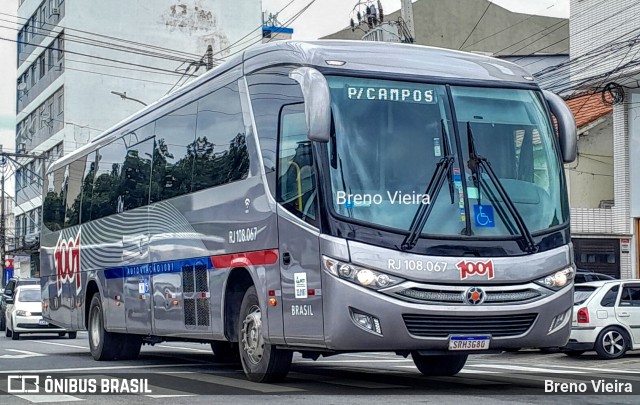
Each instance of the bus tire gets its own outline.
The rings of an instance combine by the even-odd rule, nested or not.
[[[239,350],[242,366],[245,374],[250,381],[262,383],[278,382],[284,380],[290,368],[293,352],[279,349],[272,345],[265,343],[263,339],[263,334],[261,311],[255,286],[251,286],[245,293],[241,305],[238,326]]]
[[[444,355],[424,356],[416,352],[412,352],[412,358],[417,368],[423,375],[430,376],[453,376],[462,370],[466,362],[468,355]]]
[[[17,332],[12,331],[11,336],[12,340],[19,340],[20,336],[20,333],[15,333]]]
[[[218,362],[240,364],[240,355],[239,350],[238,343],[222,341],[212,341],[211,344],[211,348],[215,358],[214,360]]]
[[[5,335],[6,337],[10,337],[12,336],[12,332],[11,331],[8,327],[7,325],[5,331]]]
[[[118,359],[125,360],[134,360],[138,358],[141,349],[142,343],[142,336],[136,335],[123,335],[121,338],[123,341],[122,351],[118,357]]]
[[[90,350],[94,359],[98,361],[107,361],[116,359],[122,350],[122,339],[118,334],[109,332],[104,329],[103,310],[102,311],[101,297],[99,293],[95,293],[92,298],[89,311],[88,328],[88,334]]]

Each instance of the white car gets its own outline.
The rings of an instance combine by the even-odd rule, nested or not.
[[[579,284],[575,286],[572,326],[569,342],[562,350],[569,356],[577,356],[589,350],[595,350],[601,359],[616,359],[622,357],[627,351],[640,349],[640,280],[604,280]]]
[[[59,336],[64,336],[67,332],[63,329],[49,323],[42,318],[42,302],[40,286],[28,285],[17,287],[13,300],[7,300],[6,319],[6,326],[5,335],[17,341],[22,333],[58,333]],[[76,338],[76,332],[69,332],[69,338]]]

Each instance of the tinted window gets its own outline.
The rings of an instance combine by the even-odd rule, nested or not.
[[[154,143],[154,139],[150,138],[144,141],[131,145],[127,148],[126,155],[121,170],[121,176],[118,194],[117,211],[120,212],[148,205],[151,176],[151,166]]]
[[[619,289],[619,285],[618,285],[611,287],[604,296],[601,301],[600,305],[604,307],[612,307],[615,305],[616,299],[618,295]]]
[[[314,169],[311,144],[306,134],[306,124],[304,110],[304,104],[296,104],[283,107],[280,117],[280,137],[278,175],[278,201],[282,202],[284,206],[297,215],[303,218],[315,219],[316,191]]]
[[[84,172],[82,178],[82,195],[80,213],[80,218],[81,222],[88,222],[91,218],[91,206],[96,169],[96,152],[87,155]]]
[[[640,307],[640,287],[624,287],[619,306],[629,306]]]
[[[153,176],[151,196],[151,202],[160,201],[190,192],[193,170],[193,153],[192,149],[195,138],[197,111],[197,103],[194,102],[173,112],[157,121],[155,127],[155,142],[153,154]]]
[[[65,196],[64,192],[65,178],[65,171],[66,167],[62,167],[48,174],[45,180],[45,188],[46,192],[44,201],[43,202],[43,222],[45,227],[52,231],[57,231],[62,229],[65,217]]]
[[[265,70],[247,77],[254,116],[256,124],[265,170],[268,173],[276,170],[276,147],[279,125],[278,118],[284,105],[300,103],[304,102],[299,84],[287,76],[293,68],[278,68]]]
[[[80,224],[80,214],[81,200],[82,196],[81,191],[83,175],[86,163],[87,157],[85,156],[67,166],[69,170],[66,186],[67,186],[66,195],[66,204],[65,227],[76,225]]]
[[[595,287],[576,287],[574,291],[574,305],[579,305],[585,302],[592,294],[596,289]]]
[[[116,141],[98,150],[98,161],[91,200],[91,219],[98,219],[113,214],[117,212],[119,198],[118,194],[121,175],[121,168],[127,152],[125,145],[122,139],[117,139]]]
[[[237,84],[234,82],[204,97],[198,101],[197,128],[195,142],[189,146],[189,153],[193,154],[195,160],[193,169],[192,186],[192,191],[197,191],[203,189],[228,183],[246,178],[249,172],[249,157],[247,149],[243,119]]]

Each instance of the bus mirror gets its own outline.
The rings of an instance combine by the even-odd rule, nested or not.
[[[543,93],[552,113],[556,118],[558,127],[560,147],[564,163],[571,163],[577,158],[577,130],[574,117],[570,109],[561,97],[551,92],[544,90]]]
[[[289,77],[296,81],[300,84],[305,103],[305,113],[307,129],[307,135],[310,140],[321,142],[328,142],[330,139],[331,115],[329,86],[324,76],[318,70],[308,67],[301,67],[290,72]]]

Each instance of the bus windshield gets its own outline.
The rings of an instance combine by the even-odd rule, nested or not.
[[[421,234],[431,235],[489,237],[521,236],[512,211],[507,204],[513,204],[529,232],[536,233],[566,222],[568,217],[568,204],[564,192],[565,182],[551,124],[540,93],[532,90],[451,86],[451,100],[444,85],[440,85],[347,77],[329,76],[335,132],[329,146],[329,152],[333,209],[340,216],[382,227],[408,231],[420,204],[433,205]],[[454,159],[439,193],[425,194],[439,161],[448,156]],[[487,170],[476,170],[469,154],[470,136],[477,156],[483,157],[491,167],[501,188],[492,180]],[[506,192],[507,198],[502,198],[499,188]]]

